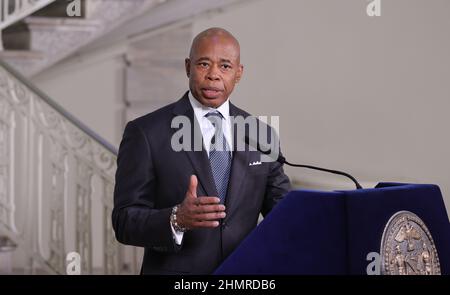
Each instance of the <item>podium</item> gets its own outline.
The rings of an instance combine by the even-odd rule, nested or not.
[[[418,184],[379,183],[375,188],[346,191],[327,192],[310,190],[299,190],[288,193],[285,197],[227,258],[216,270],[213,274],[222,275],[232,275],[251,274],[255,275],[284,274],[288,275],[299,274],[325,274],[338,275],[347,274],[362,275],[367,274],[367,267],[371,261],[367,261],[367,255],[372,252],[380,253],[383,233],[391,217],[402,210],[414,213],[423,221],[432,237],[439,259],[441,274],[450,274],[450,225],[440,190],[437,185]],[[410,241],[418,243],[413,236]],[[397,238],[400,242],[401,235],[397,233]]]

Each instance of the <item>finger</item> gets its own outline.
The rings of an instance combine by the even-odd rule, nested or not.
[[[202,221],[206,221],[217,220],[222,219],[226,217],[226,213],[224,212],[216,212],[212,213],[207,213],[194,215],[193,218],[196,220]]]
[[[225,206],[220,204],[215,204],[217,205],[204,205],[194,206],[194,207],[191,212],[195,213],[196,214],[211,213],[220,212],[218,213],[225,211]]]
[[[197,221],[192,223],[192,227],[197,227],[210,228],[214,228],[219,226],[219,222],[217,221]]]
[[[188,192],[190,196],[196,198],[197,196],[197,189],[198,181],[196,176],[195,175],[191,175],[190,178],[189,186],[188,188]]]
[[[203,197],[198,197],[196,201],[196,205],[203,205],[214,204],[218,204],[220,203],[220,199],[217,197],[201,196]]]

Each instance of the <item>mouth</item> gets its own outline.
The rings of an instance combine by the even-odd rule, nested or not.
[[[213,87],[205,87],[201,89],[202,93],[205,98],[209,98],[212,99],[216,98],[221,94],[223,90],[219,88]]]

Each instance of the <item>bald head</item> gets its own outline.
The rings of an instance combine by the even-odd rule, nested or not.
[[[240,80],[243,72],[243,67],[240,63],[240,48],[239,43],[233,35],[227,31],[221,28],[211,28],[202,32],[195,37],[192,44],[189,58],[185,59],[186,72],[189,79],[189,85],[192,95],[203,105],[216,108],[224,103],[228,98],[235,86]]]
[[[238,54],[238,59],[240,62],[240,45],[237,39],[229,32],[222,28],[214,27],[203,31],[196,36],[193,40],[190,51],[189,57],[192,58],[200,44],[204,42],[220,42],[218,41],[226,42],[233,46]]]

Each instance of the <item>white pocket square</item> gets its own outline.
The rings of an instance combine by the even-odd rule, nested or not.
[[[259,161],[254,161],[256,162],[251,162],[250,161],[249,166],[253,166],[260,165],[263,163]]]

